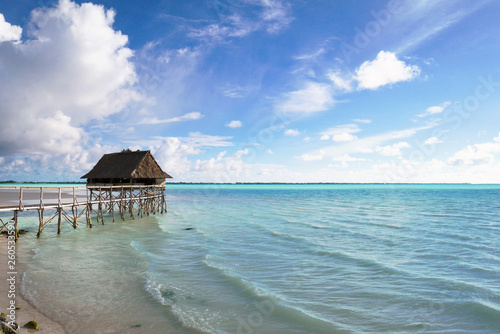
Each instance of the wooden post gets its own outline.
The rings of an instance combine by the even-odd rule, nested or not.
[[[18,228],[18,211],[16,211],[18,210],[14,211],[14,215],[13,220],[14,220],[15,236],[15,241],[17,241],[19,235]]]
[[[77,228],[78,220],[78,208],[76,206],[72,206],[73,222],[73,226],[75,230]]]
[[[89,202],[90,203],[89,208],[90,206],[90,210],[92,210],[92,205],[91,203],[93,199],[93,189],[90,189],[90,202],[89,200],[88,193],[89,189],[87,187],[87,202]]]
[[[112,218],[113,220],[111,221],[115,222],[114,203],[115,204],[113,200],[112,189],[110,191],[110,202],[112,214]]]
[[[38,209],[39,219],[39,227],[37,235],[37,237],[38,239],[41,235],[43,227],[43,187],[40,187],[40,208]]]
[[[142,219],[143,215],[143,201],[144,189],[141,187],[139,191],[139,209],[138,216],[139,214]]]
[[[24,188],[20,187],[20,191],[19,204],[19,210],[22,211],[23,211],[23,189]]]
[[[98,209],[101,220],[102,225],[104,225],[104,221],[102,209],[102,189],[103,188],[99,187],[99,202]]]
[[[73,205],[72,209],[73,217],[73,225],[74,229],[76,229],[78,224],[78,209],[76,200],[75,187],[73,187]]]
[[[61,193],[61,189],[59,186],[58,201],[58,229],[57,234],[59,234],[61,233],[62,219],[62,206]]]
[[[91,204],[89,203],[88,202],[86,208],[87,212],[86,210],[87,225],[91,228],[92,228],[91,217]]]
[[[43,187],[40,187],[40,208],[44,209],[43,208]]]
[[[43,222],[43,208],[39,208],[41,209],[38,209],[39,219],[39,226],[37,236],[37,238],[40,238],[42,232]]]
[[[130,187],[130,199],[129,204],[130,202],[129,207],[130,214],[133,220],[134,218],[135,220],[133,209],[134,211],[133,206],[134,206],[133,199],[133,189],[131,185]]]
[[[123,204],[124,189],[122,185],[121,190],[120,207],[120,213],[122,220],[123,222],[124,220],[124,202]]]

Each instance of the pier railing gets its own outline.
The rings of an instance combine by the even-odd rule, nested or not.
[[[95,218],[98,223],[104,224],[104,217],[109,214],[115,222],[115,213],[125,220],[125,213],[129,213],[132,218],[159,212],[163,213],[167,210],[164,192],[165,187],[160,185],[121,185],[119,186],[91,186],[69,187],[4,187],[0,189],[8,199],[0,203],[0,212],[13,212],[13,217],[16,240],[19,234],[18,225],[18,217],[20,212],[34,210],[38,211],[39,225],[37,236],[40,237],[43,230],[57,218],[58,228],[56,233],[60,234],[63,220],[76,229],[83,215],[85,215],[85,222],[87,226],[92,227],[92,214],[95,213]],[[0,219],[0,232],[6,227],[7,223]],[[46,210],[51,210],[45,218]]]

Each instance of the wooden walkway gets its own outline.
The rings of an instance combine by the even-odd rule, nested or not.
[[[19,234],[18,223],[19,213],[32,210],[38,211],[39,225],[37,237],[41,236],[43,230],[57,219],[57,233],[60,234],[63,220],[76,229],[85,214],[85,222],[88,227],[93,227],[91,216],[93,212],[98,223],[104,224],[104,216],[110,213],[114,222],[116,213],[123,221],[127,212],[132,217],[166,212],[167,208],[164,193],[165,186],[152,185],[148,186],[137,185],[123,186],[55,187],[29,187],[1,188],[4,199],[0,202],[0,212],[13,212],[13,218],[7,222],[0,219],[0,232],[6,228],[9,221],[14,221],[16,241]],[[45,215],[48,209],[50,214]]]

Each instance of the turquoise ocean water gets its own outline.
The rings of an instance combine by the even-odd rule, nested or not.
[[[39,240],[32,231],[21,238],[18,250],[23,261],[21,293],[41,311],[64,325],[68,333],[383,333],[500,333],[500,185],[167,185],[168,214],[113,222],[109,216],[105,224],[89,229],[84,224],[75,230],[66,225],[61,236],[57,236],[55,224],[46,229]],[[21,227],[35,231],[37,217],[23,212]]]

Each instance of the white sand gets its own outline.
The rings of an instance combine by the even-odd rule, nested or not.
[[[16,311],[16,322],[21,326],[34,319],[39,325],[40,331],[35,333],[44,333],[61,334],[65,333],[63,327],[58,323],[48,318],[23,299],[19,292],[20,288],[20,280],[22,275],[18,272],[16,280],[16,307],[21,307],[22,309]],[[1,235],[0,240],[0,312],[3,313],[9,314],[7,307],[9,306],[10,300],[8,296],[9,289],[9,285],[7,281],[9,269],[8,271],[7,244],[7,238]],[[21,327],[19,333],[33,333],[34,331],[25,329]],[[16,261],[22,261],[22,259],[17,258]]]

